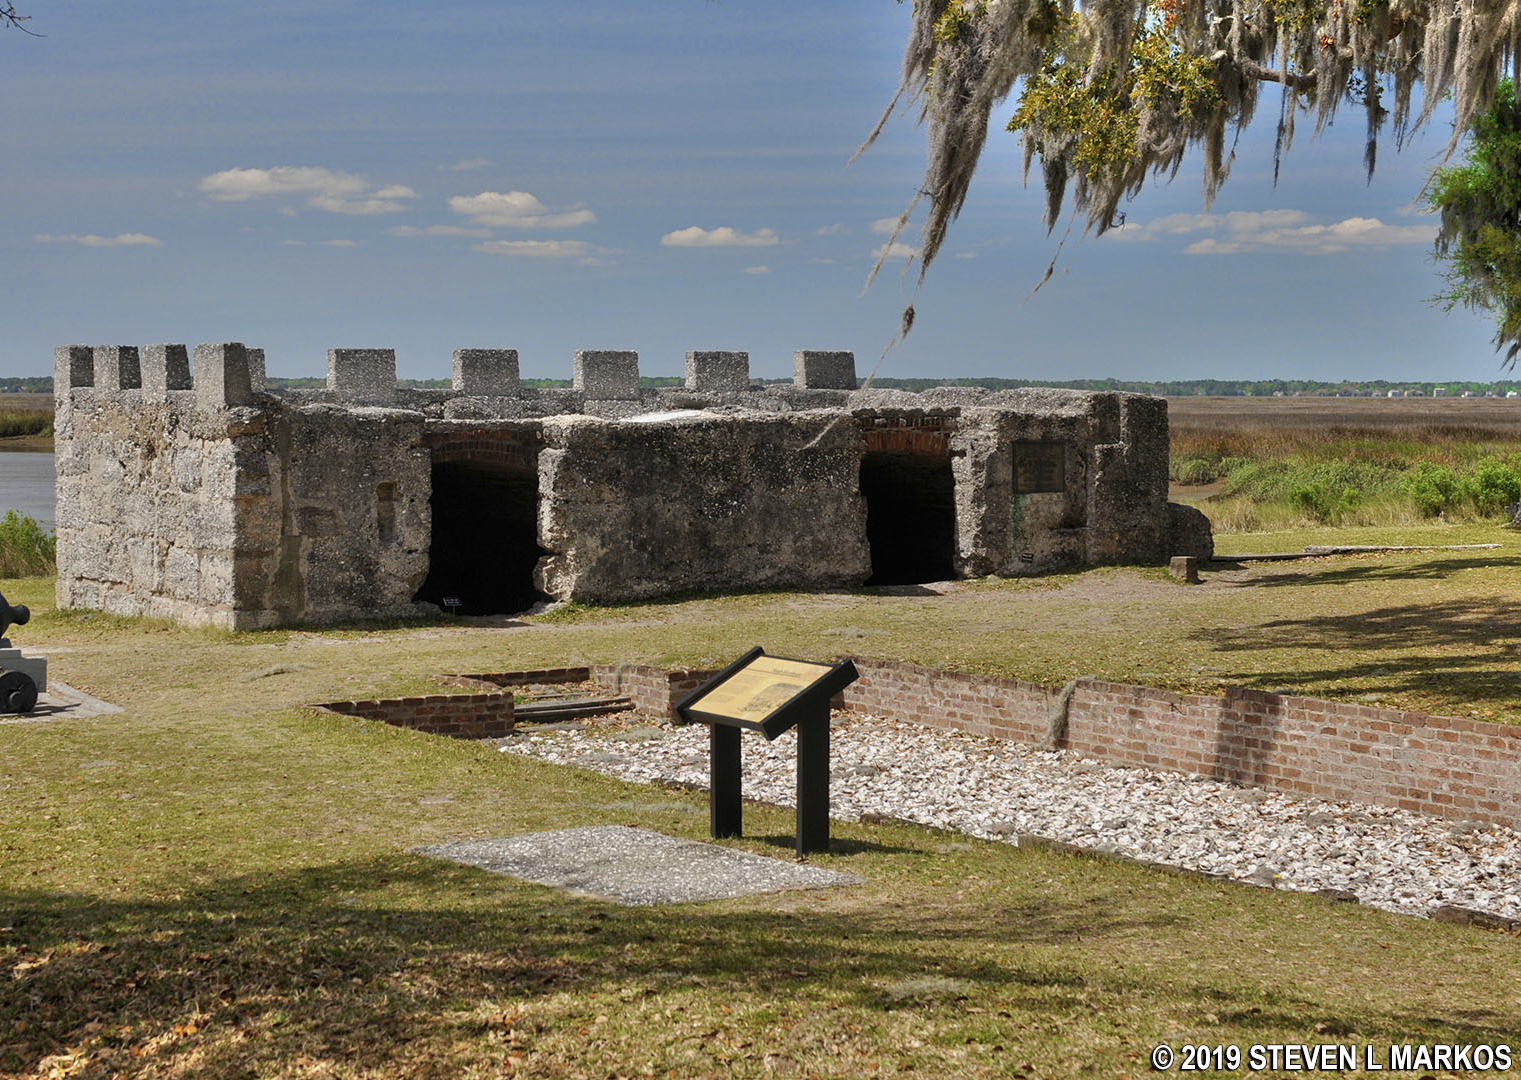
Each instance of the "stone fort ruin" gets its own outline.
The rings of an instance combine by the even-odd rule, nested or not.
[[[515,350],[459,349],[450,390],[399,389],[392,350],[331,349],[325,390],[268,392],[262,351],[231,344],[59,347],[55,359],[59,605],[241,629],[424,613],[455,599],[462,614],[518,613],[541,600],[625,601],[684,591],[898,585],[1116,563],[1157,563],[1174,554],[1209,555],[1209,526],[1196,511],[1167,503],[1168,443],[1166,401],[1125,393],[943,388],[920,394],[858,389],[849,352],[798,351],[793,385],[752,385],[745,352],[688,352],[684,387],[642,389],[635,352],[578,351],[572,389],[521,386]]]

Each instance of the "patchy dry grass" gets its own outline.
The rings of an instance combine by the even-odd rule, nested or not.
[[[1294,682],[1302,688],[1362,680],[1390,697],[1415,696],[1445,669],[1509,702],[1484,674],[1521,642],[1521,626],[1508,611],[1521,551],[1326,560],[1214,573],[1201,588],[1119,568],[1028,582],[974,583],[948,596],[757,595],[573,612],[535,625],[474,623],[233,635],[50,608],[50,579],[4,581],[5,595],[37,612],[19,640],[51,654],[54,675],[126,707],[116,717],[0,724],[0,1077],[105,1077],[1141,1076],[1156,1042],[1503,1042],[1521,1028],[1521,956],[1515,938],[1325,902],[906,827],[836,824],[833,850],[815,861],[866,878],[855,888],[632,910],[408,854],[418,844],[597,823],[624,823],[700,839],[708,824],[702,796],[642,787],[465,744],[302,709],[296,703],[429,687],[437,673],[619,659],[710,664],[754,643],[813,657],[852,652],[1035,676],[1052,683],[1084,668],[1124,678],[1204,665],[1200,681]],[[747,808],[745,850],[788,856],[794,820],[788,810]]]

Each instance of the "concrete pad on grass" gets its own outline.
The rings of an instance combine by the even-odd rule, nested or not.
[[[496,839],[461,841],[415,849],[416,853],[441,858],[530,881],[628,905],[695,902],[798,889],[821,888],[861,883],[862,879],[854,875],[677,838],[644,829],[613,825],[585,827]]]
[[[0,723],[20,723],[64,719],[76,719],[115,714],[123,712],[121,707],[91,696],[56,679],[48,679],[48,690],[39,694],[36,706],[27,714],[0,714]]]

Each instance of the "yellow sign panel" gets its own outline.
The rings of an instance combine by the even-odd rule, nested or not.
[[[705,695],[690,704],[688,708],[745,722],[758,724],[799,693],[831,670],[830,666],[761,655]]]

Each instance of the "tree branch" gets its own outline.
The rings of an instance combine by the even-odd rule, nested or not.
[[[23,24],[31,17],[18,14],[12,0],[0,0],[0,25],[7,27],[13,27],[29,35],[38,37],[42,36],[28,29]]]
[[[1243,75],[1258,81],[1277,82],[1297,91],[1305,91],[1313,88],[1318,84],[1314,69],[1306,73],[1285,72],[1280,69],[1267,68],[1250,59],[1243,58],[1234,62]]]

